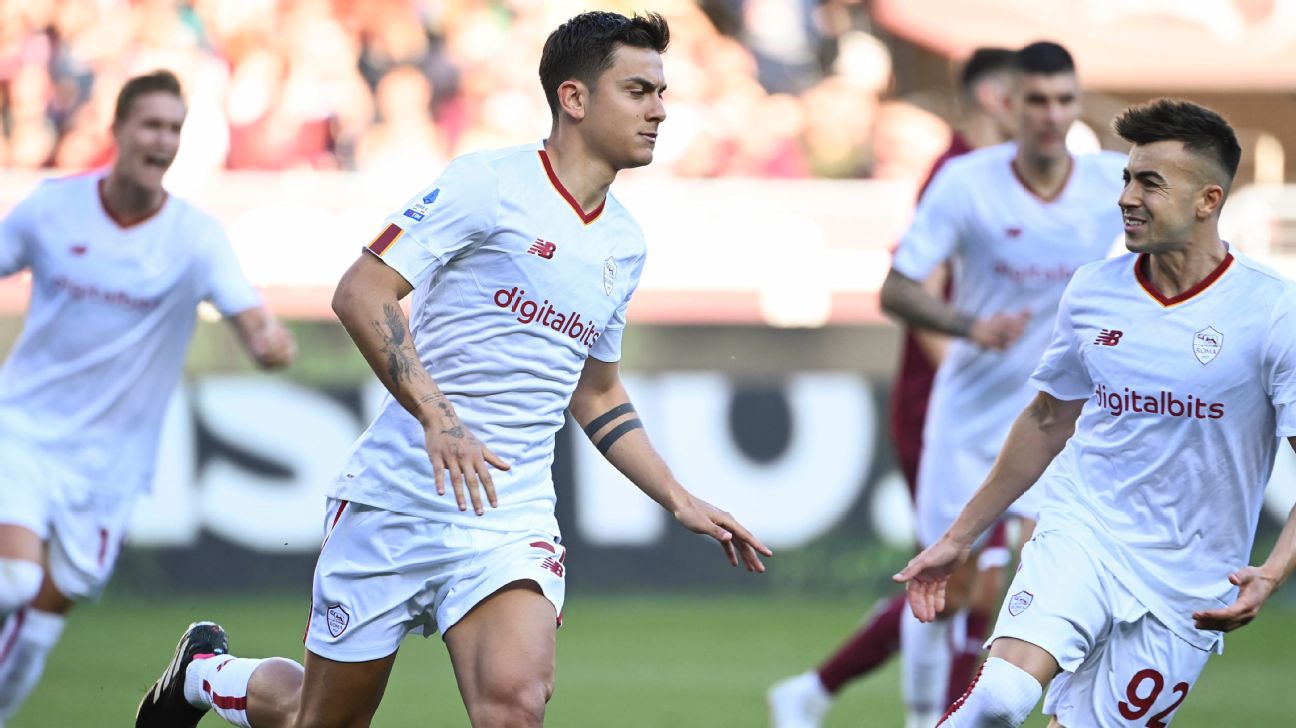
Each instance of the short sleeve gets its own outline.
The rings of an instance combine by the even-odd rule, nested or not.
[[[589,352],[589,356],[600,361],[610,363],[619,361],[622,356],[621,347],[624,330],[626,326],[628,306],[638,285],[645,257],[641,256],[635,261],[630,274],[630,284],[624,297]]]
[[[1264,354],[1264,362],[1267,393],[1275,409],[1277,430],[1276,435],[1280,437],[1296,436],[1296,367],[1296,302],[1295,289],[1289,287],[1284,295],[1279,298],[1271,317]]]
[[[920,200],[912,222],[900,242],[891,265],[899,273],[914,280],[924,280],[954,254],[964,229],[964,222],[969,205],[968,195],[960,181],[959,167],[946,164],[939,170]]]
[[[30,266],[30,248],[36,223],[36,211],[37,203],[33,194],[21,201],[0,220],[0,277],[10,275]]]
[[[409,200],[402,209],[388,216],[383,230],[366,248],[416,287],[455,257],[486,240],[494,228],[499,208],[499,184],[494,172],[477,156],[468,156],[455,159],[434,183]]]
[[[1060,400],[1069,401],[1084,399],[1091,395],[1094,385],[1080,355],[1080,338],[1077,334],[1073,320],[1073,299],[1080,276],[1076,275],[1067,286],[1060,301],[1051,340],[1030,380],[1035,388]]]
[[[209,301],[225,316],[232,316],[260,305],[261,297],[245,276],[226,234],[217,222],[212,221],[207,237],[207,291],[204,298]]]

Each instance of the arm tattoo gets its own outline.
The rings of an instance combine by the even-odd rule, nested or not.
[[[386,356],[388,373],[395,384],[410,380],[418,367],[417,358],[411,358],[405,348],[407,327],[398,306],[389,303],[384,305],[385,327],[377,321],[372,322],[374,329],[383,339],[382,353]]]
[[[635,409],[631,403],[627,402],[617,406],[597,417],[585,426],[584,431],[591,440],[596,432],[617,418],[624,415],[635,412]]]
[[[387,302],[384,306],[384,311],[387,327],[391,333],[391,337],[388,343],[397,346],[403,346],[405,339],[405,333],[407,326],[398,306]]]
[[[613,444],[623,436],[629,432],[643,427],[643,423],[640,419],[636,418],[631,420],[626,421],[614,428],[596,443],[596,446],[602,454],[606,457]]]
[[[465,435],[465,430],[457,421],[454,411],[443,392],[437,391],[424,395],[416,401],[417,406],[433,402],[443,421],[440,433],[457,439],[463,439]]]

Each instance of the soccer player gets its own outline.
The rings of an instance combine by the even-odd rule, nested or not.
[[[222,629],[210,623],[195,624],[183,637],[174,660],[138,709],[138,727],[193,726],[209,707],[235,726],[363,726],[374,716],[401,641],[411,631],[442,633],[471,724],[478,727],[541,726],[555,676],[555,633],[563,607],[566,550],[559,538],[550,470],[555,438],[567,409],[608,459],[685,527],[717,539],[732,564],[763,572],[760,556],[771,553],[734,519],[684,490],[651,446],[617,373],[626,311],[644,261],[645,241],[637,225],[608,189],[619,170],[649,164],[665,112],[662,55],[670,38],[664,18],[591,11],[572,18],[548,36],[540,62],[540,78],[554,119],[544,142],[462,156],[388,222],[340,282],[333,302],[340,319],[391,394],[328,491],[327,533],[316,570],[304,668],[291,661],[230,658]],[[409,323],[397,302],[413,290]]]
[[[31,301],[23,330],[0,374],[0,527],[0,724],[10,718],[33,688],[74,604],[98,596],[110,576],[136,496],[150,488],[165,408],[179,376],[200,301],[210,301],[229,319],[248,353],[263,367],[286,366],[294,356],[293,339],[268,312],[243,274],[218,222],[166,191],[161,179],[175,157],[186,110],[179,82],[170,72],[160,71],[128,80],[117,97],[112,132],[118,154],[110,169],[44,182],[0,221],[0,274],[31,270]]]
[[[767,698],[772,728],[818,727],[839,691],[847,684],[878,667],[899,648],[901,619],[906,605],[903,591],[878,607],[866,622],[818,668],[780,681],[770,688]],[[923,191],[948,160],[979,148],[999,144],[1013,138],[1016,121],[1012,103],[1013,78],[1017,67],[1015,51],[999,48],[977,48],[962,67],[959,85],[959,103],[964,115],[947,149],[936,161],[923,187]],[[899,465],[911,495],[915,494],[923,430],[931,387],[947,342],[945,337],[925,329],[905,328],[902,355],[890,404],[890,431]],[[965,624],[965,644],[973,647],[971,651],[947,642],[954,655],[950,674],[951,700],[961,694],[972,676],[986,633],[987,617],[998,602],[1000,591],[995,579],[988,579],[977,592],[993,598],[976,600]],[[943,267],[925,282],[929,290],[948,299],[952,287]],[[997,571],[1000,565],[982,555],[986,565]]]
[[[1030,375],[1047,345],[1052,319],[1066,283],[1079,266],[1106,256],[1121,232],[1120,215],[1109,203],[1118,193],[1123,156],[1113,153],[1071,156],[1066,147],[1066,134],[1080,112],[1080,88],[1070,54],[1058,44],[1038,41],[1019,50],[1015,103],[1019,111],[1016,143],[981,149],[950,161],[938,173],[920,203],[913,222],[899,246],[881,292],[883,308],[912,326],[930,328],[954,337],[939,368],[931,395],[918,474],[917,521],[920,545],[930,547],[955,518],[990,468],[1018,410],[1031,400]],[[924,624],[905,613],[901,623],[902,685],[910,725],[930,727],[945,710],[948,687],[952,617],[966,606],[976,572],[974,559],[952,582],[941,619]],[[956,284],[951,303],[932,295],[918,283],[948,261]],[[1010,515],[1033,520],[1039,506],[1037,494],[1029,494],[1008,511]]]
[[[1044,707],[1054,726],[1168,725],[1225,633],[1249,623],[1276,587],[1296,569],[1296,510],[1263,565],[1247,566],[1266,484],[1282,437],[1296,447],[1296,285],[1231,249],[1219,237],[1218,222],[1242,153],[1233,130],[1217,113],[1189,102],[1162,99],[1126,110],[1114,123],[1117,134],[1132,143],[1119,200],[1129,255],[1085,266],[1076,273],[1059,308],[1052,340],[1031,381],[1039,393],[1020,414],[991,473],[948,531],[900,572],[915,616],[929,621],[942,606],[946,582],[982,531],[1032,484],[1045,495],[1034,538],[1023,548],[1022,563],[995,626],[989,657],[973,687],[952,707],[942,726],[1020,726],[1048,686]]]

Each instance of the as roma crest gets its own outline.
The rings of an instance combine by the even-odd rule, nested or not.
[[[330,605],[326,611],[326,619],[328,630],[333,637],[339,637],[346,629],[349,624],[350,615],[342,605]]]
[[[611,296],[617,272],[617,267],[612,257],[610,256],[604,261],[603,268],[603,285],[606,295]]]
[[[1021,591],[1011,596],[1008,605],[1008,610],[1011,616],[1017,616],[1027,609],[1033,603],[1033,594],[1028,591]]]
[[[1222,333],[1212,327],[1208,327],[1195,333],[1193,343],[1193,352],[1198,361],[1204,365],[1215,359],[1221,350],[1223,337]]]

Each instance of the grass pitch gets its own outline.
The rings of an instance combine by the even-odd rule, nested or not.
[[[558,684],[546,724],[560,728],[758,728],[766,725],[763,690],[775,680],[814,665],[850,631],[870,605],[822,599],[798,601],[757,596],[617,597],[576,594],[570,596],[559,637]],[[194,618],[216,619],[229,629],[234,653],[249,656],[283,655],[300,658],[302,632],[308,604],[306,596],[148,599],[112,594],[101,603],[76,612],[51,660],[42,684],[9,728],[84,728],[130,726],[136,703],[170,657],[180,632]],[[1229,638],[1227,654],[1212,659],[1200,681],[1176,714],[1175,728],[1235,726],[1288,726],[1296,723],[1296,691],[1292,687],[1292,655],[1296,653],[1296,606],[1274,604],[1253,624]],[[440,639],[413,638],[405,642],[375,726],[395,728],[462,727],[469,725]],[[829,728],[900,726],[902,719],[895,662],[847,688],[827,722]],[[224,725],[210,715],[201,726]],[[1038,717],[1027,725],[1043,726]]]

